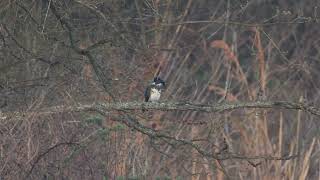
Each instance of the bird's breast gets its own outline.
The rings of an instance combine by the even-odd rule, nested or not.
[[[154,101],[158,101],[159,100],[161,95],[161,91],[155,89],[151,89],[151,91],[149,101],[154,102]]]

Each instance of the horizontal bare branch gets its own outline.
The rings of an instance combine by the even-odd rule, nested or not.
[[[232,102],[234,103],[227,102],[215,104],[200,104],[185,102],[158,102],[154,103],[138,102],[124,102],[110,103],[98,102],[90,104],[67,105],[55,106],[44,108],[22,113],[22,112],[4,112],[0,115],[0,119],[5,120],[5,119],[14,118],[24,117],[28,114],[45,115],[66,112],[94,111],[107,113],[111,111],[122,111],[145,110],[175,111],[197,111],[210,113],[211,112],[221,112],[234,110],[238,109],[249,108],[287,109],[301,110],[320,117],[320,109],[301,103],[282,101],[259,101],[257,102]]]

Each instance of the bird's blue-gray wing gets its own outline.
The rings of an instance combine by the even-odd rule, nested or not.
[[[145,90],[144,94],[145,100],[145,102],[148,102],[149,101],[151,88],[149,85]]]

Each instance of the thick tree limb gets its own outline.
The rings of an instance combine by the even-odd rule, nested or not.
[[[39,115],[46,115],[58,113],[69,112],[76,112],[91,111],[108,113],[111,111],[122,111],[145,110],[175,111],[197,111],[209,113],[214,113],[246,108],[257,108],[280,109],[286,109],[301,110],[320,117],[320,109],[301,103],[282,101],[264,101],[262,102],[241,102],[227,103],[227,102],[216,104],[198,104],[186,102],[161,102],[157,103],[135,102],[124,102],[110,103],[98,102],[90,104],[66,105],[48,107],[27,112],[8,112],[0,114],[0,120],[3,120],[11,118],[20,118],[25,116],[26,114],[31,113]]]

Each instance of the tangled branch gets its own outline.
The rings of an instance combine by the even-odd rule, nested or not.
[[[288,109],[301,110],[320,117],[320,109],[300,103],[280,101],[271,102],[270,100],[265,102],[237,102],[231,103],[209,104],[198,104],[186,102],[158,102],[154,103],[136,102],[123,102],[111,103],[97,102],[89,104],[67,105],[55,106],[24,112],[10,112],[0,113],[0,121],[13,119],[18,120],[22,120],[26,117],[31,114],[34,116],[41,116],[59,113],[82,112],[95,112],[105,116],[112,114],[112,111],[122,111],[149,110],[172,111],[200,111],[205,113],[218,112],[222,112],[246,108],[257,108]],[[145,126],[140,123],[126,114],[127,115],[115,116],[112,118],[117,122],[125,124],[129,127],[153,139],[162,139],[174,146],[187,146],[195,150],[200,154],[206,157],[218,160],[236,159],[243,160],[251,160],[255,159],[270,160],[289,160],[297,157],[298,155],[285,156],[275,157],[268,155],[250,156],[232,153],[218,154],[220,153],[210,153],[197,144],[189,140],[183,139],[178,139],[165,133],[153,129]]]

